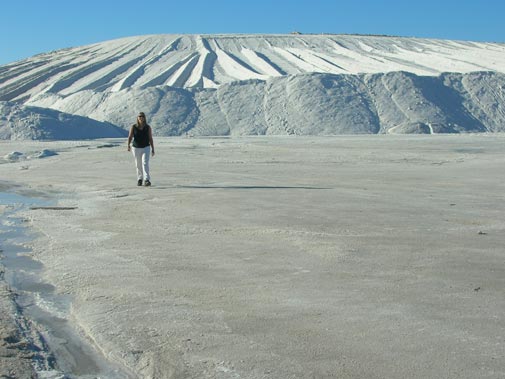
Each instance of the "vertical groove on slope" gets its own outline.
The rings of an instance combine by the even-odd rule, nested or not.
[[[287,75],[287,72],[285,71],[276,64],[268,57],[264,54],[259,52],[255,52],[258,56],[259,57],[264,60],[267,64],[273,67],[275,71],[276,71],[282,76]]]
[[[244,62],[239,59],[232,54],[225,51],[216,44],[215,52],[217,56],[217,64],[220,68],[220,72],[223,78],[223,82],[229,81],[230,79],[234,80],[261,79],[265,79],[264,76],[259,74],[255,71],[248,65]]]
[[[205,39],[199,36],[196,41],[197,50],[198,54],[198,59],[195,65],[191,68],[191,72],[188,72],[188,77],[185,82],[185,87],[202,87],[205,76],[203,71],[206,70],[208,75],[213,76],[212,71],[212,67],[213,60],[211,52],[208,48],[208,44]],[[207,79],[212,80],[208,76]]]
[[[166,84],[170,86],[177,87],[184,87],[184,85],[189,79],[194,68],[197,64],[199,60],[199,54],[195,53],[192,57],[175,72],[169,79]]]
[[[211,48],[209,43],[206,39],[202,39],[202,43],[206,50],[207,50],[207,54],[205,55],[205,59],[203,63],[202,71],[202,77],[207,79],[215,83],[214,67],[217,60],[217,56],[215,52]],[[205,87],[205,83],[204,84]]]
[[[410,118],[403,108],[398,102],[395,94],[388,85],[386,80],[388,76],[385,74],[386,75],[381,75],[381,82],[384,88],[385,88],[389,95],[389,97],[395,106],[398,111],[403,115],[405,120],[408,121]]]
[[[119,61],[142,46],[140,42],[133,46],[127,46],[117,52],[113,51],[100,60],[96,61],[91,58],[85,63],[87,63],[84,67],[80,66],[79,70],[75,70],[52,84],[47,90],[47,92],[58,93],[75,85],[78,81],[82,80],[89,75],[91,75],[112,64]]]
[[[370,108],[376,120],[378,127],[377,134],[384,132],[383,125],[378,107],[375,93],[373,90],[369,81],[369,75],[363,74],[359,76],[362,82],[368,98],[370,101]]]
[[[20,96],[24,94],[27,96],[26,93],[30,90],[45,82],[56,74],[63,72],[76,66],[76,64],[66,64],[60,65],[49,71],[38,72],[34,74],[27,78],[25,78],[21,81],[18,81],[10,85],[3,87],[0,96],[0,101],[9,101],[16,100]]]
[[[241,51],[242,54],[252,67],[254,67],[254,70],[260,74],[267,76],[279,76],[283,75],[282,71],[278,67],[274,65],[266,59],[266,57],[261,55],[257,52],[253,50],[243,47]]]
[[[189,55],[183,58],[178,62],[167,69],[152,79],[142,85],[141,88],[146,88],[155,86],[164,85],[169,81],[169,78],[173,76],[175,72],[177,72],[182,66],[186,64],[192,59],[196,56],[196,53],[190,53]]]
[[[31,71],[47,64],[48,64],[49,60],[45,61],[30,62],[26,64],[22,64],[18,65],[14,64],[3,66],[0,67],[0,84],[4,83],[10,80],[23,75]]]
[[[101,87],[104,88],[110,87],[113,83],[112,80],[121,74],[125,72],[130,68],[135,65],[139,62],[143,60],[147,54],[130,60],[110,71],[106,74],[91,82],[90,83],[79,88],[75,91],[83,91],[91,89],[95,90]]]
[[[300,57],[296,54],[292,52],[287,49],[283,48],[274,47],[273,50],[280,56],[284,58],[284,60],[292,64],[296,69],[296,73],[313,72],[315,68],[317,72],[318,67],[312,65],[306,62]]]
[[[114,86],[113,90],[118,91],[133,86],[136,81],[149,69],[149,66],[152,66],[165,56],[169,52],[173,51],[180,42],[181,38],[179,37],[173,41],[159,53],[145,62],[144,62],[136,67]]]

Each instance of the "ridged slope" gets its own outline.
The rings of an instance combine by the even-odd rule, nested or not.
[[[406,71],[421,75],[437,75],[443,72],[496,71],[505,73],[505,48],[503,44],[375,36],[335,35],[233,35],[225,36],[173,35],[154,35],[126,38],[80,47],[62,50],[36,56],[23,61],[0,67],[0,101],[22,100],[42,92],[58,93],[64,96],[84,90],[103,91],[118,91],[128,88],[145,88],[163,85],[182,88],[212,88],[238,80],[260,79],[313,72],[337,74],[349,74]]]
[[[505,131],[505,44],[374,36],[338,35],[154,35],[127,38],[52,52],[0,67],[0,100],[53,109],[112,123],[125,129],[135,120],[136,113],[141,109],[147,113],[156,135],[179,135],[187,132],[201,135],[283,134],[498,132]]]

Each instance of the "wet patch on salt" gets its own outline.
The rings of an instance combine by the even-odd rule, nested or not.
[[[41,276],[43,265],[30,257],[31,252],[27,245],[32,239],[28,232],[23,219],[16,216],[17,212],[28,209],[52,209],[51,201],[28,197],[12,193],[0,192],[0,209],[1,213],[0,231],[1,241],[0,252],[1,264],[5,269],[4,279],[16,294],[16,303],[21,317],[31,322],[21,322],[19,326],[32,327],[36,326],[36,330],[24,331],[26,335],[37,334],[44,346],[33,345],[42,350],[46,350],[44,362],[32,362],[39,377],[50,378],[57,378],[68,377],[74,378],[105,377],[116,379],[130,377],[111,365],[84,340],[67,320],[69,313],[71,300],[69,296],[57,294],[53,285],[42,282]]]

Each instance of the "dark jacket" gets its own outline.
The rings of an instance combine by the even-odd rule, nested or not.
[[[135,123],[132,127],[133,129],[133,141],[132,143],[133,147],[140,148],[144,148],[148,146],[150,146],[149,136],[149,132],[150,126],[146,125],[143,129],[139,129]]]

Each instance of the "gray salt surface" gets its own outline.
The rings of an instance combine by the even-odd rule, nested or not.
[[[53,286],[43,282],[40,276],[44,265],[30,257],[31,251],[28,245],[35,236],[30,235],[22,219],[15,216],[21,211],[28,209],[51,209],[49,200],[24,196],[14,193],[0,192],[0,205],[2,209],[0,228],[0,234],[2,241],[0,245],[0,268],[2,284],[0,310],[2,314],[9,308],[14,310],[14,314],[1,320],[0,337],[4,349],[0,350],[1,375],[7,377],[30,377],[34,375],[46,378],[90,378],[104,375],[108,378],[122,378],[126,377],[107,365],[103,358],[77,332],[68,322],[69,296],[56,294]]]
[[[23,216],[40,237],[32,242],[34,255],[46,268],[42,277],[60,293],[71,295],[70,321],[97,345],[108,359],[124,366],[139,378],[503,378],[505,374],[505,288],[504,231],[505,135],[472,135],[297,137],[258,137],[190,139],[155,138],[156,155],[151,162],[153,188],[137,187],[132,158],[125,145],[96,150],[105,141],[86,141],[86,145],[69,141],[42,143],[45,148],[60,152],[57,156],[27,162],[0,164],[0,178],[11,178],[19,188],[60,193],[58,206],[77,208],[69,211],[26,210]],[[13,141],[0,144],[0,157],[12,151],[32,151],[41,143]]]

